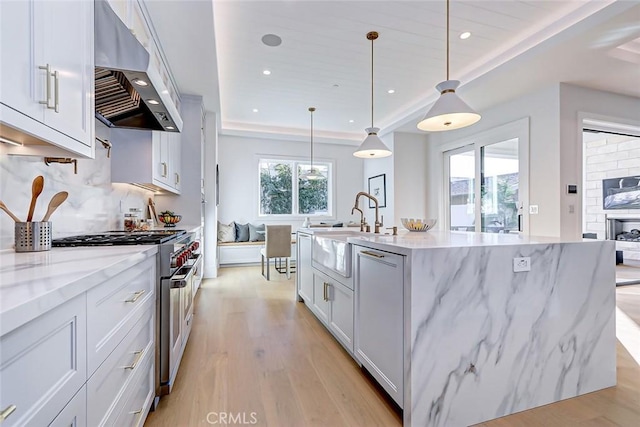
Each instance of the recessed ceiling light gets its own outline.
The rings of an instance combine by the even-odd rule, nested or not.
[[[172,126],[167,126],[166,129],[172,130],[176,129]]]
[[[252,110],[254,113],[257,113],[259,110],[255,108]]]
[[[282,42],[282,38],[274,34],[265,34],[261,39],[263,44],[267,45],[265,46],[275,47],[279,46]]]
[[[149,84],[145,81],[137,78],[133,80],[133,83],[140,86],[146,86]]]
[[[149,99],[146,101],[150,104],[154,105],[158,105],[159,103],[160,102],[154,99]]]
[[[271,71],[267,69],[265,69],[264,71],[263,69],[263,74],[266,75],[270,75],[271,73]]]
[[[390,89],[387,91],[390,95],[391,94],[395,93],[395,90],[394,89]]]
[[[350,122],[348,123],[354,123],[354,120],[352,119],[348,121]]]
[[[471,33],[469,32],[465,32],[461,33],[459,37],[464,40],[469,38],[471,35]]]

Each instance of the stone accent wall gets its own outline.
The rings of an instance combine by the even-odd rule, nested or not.
[[[585,175],[583,205],[583,228],[585,233],[597,233],[598,239],[606,239],[606,216],[636,218],[640,218],[640,210],[603,210],[602,179],[640,175],[640,138],[634,137],[602,134],[602,138],[594,140],[592,136],[585,142],[584,167]],[[617,249],[625,251],[624,258],[640,260],[640,243],[627,243],[617,242]]]

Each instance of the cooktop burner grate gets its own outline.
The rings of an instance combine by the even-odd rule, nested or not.
[[[130,245],[153,244],[161,244],[173,240],[175,237],[185,233],[184,230],[154,230],[148,231],[125,232],[119,231],[95,234],[79,235],[56,239],[52,240],[52,246],[57,247],[90,246],[109,246]]]

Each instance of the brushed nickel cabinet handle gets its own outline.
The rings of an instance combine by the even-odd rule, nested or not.
[[[134,353],[136,356],[132,364],[124,367],[125,370],[134,370],[140,361],[144,353],[144,349],[139,351],[134,352]]]
[[[326,282],[324,282],[323,285],[324,285],[323,296],[324,301],[327,302],[329,301],[329,288],[330,284]]]
[[[53,73],[54,81],[54,106],[53,108],[56,113],[59,113],[59,73],[60,72],[56,71]]]
[[[163,177],[167,177],[168,171],[167,173],[168,167],[167,169],[167,164],[166,162],[162,162],[161,164],[163,168],[162,178]]]
[[[46,66],[39,66],[38,68],[41,70],[45,70],[46,72],[46,100],[38,102],[45,105],[50,109],[51,91],[50,77],[51,75],[51,66],[50,64],[46,64]]]
[[[364,254],[378,258],[384,258],[384,255],[383,255],[376,253],[364,250],[365,251],[361,251],[362,254]]]
[[[175,173],[175,184],[179,184],[180,182],[180,177],[178,173]]]
[[[16,405],[12,404],[0,412],[0,423],[1,423],[6,419],[17,409]]]
[[[135,292],[133,297],[129,299],[125,300],[125,302],[130,303],[135,303],[145,292],[145,290],[142,290]]]

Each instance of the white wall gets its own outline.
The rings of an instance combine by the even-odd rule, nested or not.
[[[582,191],[578,191],[578,195],[568,195],[565,190],[567,184],[580,184],[583,178],[582,161],[583,157],[582,118],[599,118],[606,117],[612,122],[631,123],[640,126],[640,98],[626,96],[584,88],[567,84],[560,84],[560,159],[561,165],[559,185],[560,189],[560,224],[562,237],[573,238],[581,236],[582,230]],[[572,214],[570,207],[574,206]]]
[[[394,152],[393,156],[394,164],[394,215],[396,224],[401,229],[400,218],[427,218],[427,195],[430,184],[428,170],[428,147],[426,134],[414,134],[395,132],[394,137]],[[389,226],[394,225],[389,222]]]
[[[383,220],[384,227],[389,227],[395,224],[394,210],[395,204],[395,181],[394,158],[395,154],[394,143],[394,134],[388,134],[381,137],[381,139],[385,144],[394,154],[389,157],[374,159],[364,159],[363,174],[362,191],[368,191],[368,178],[376,176],[381,174],[385,174],[386,184],[386,208],[379,208],[379,215],[384,217]],[[369,204],[365,197],[360,199],[360,207],[363,211],[368,224],[371,224],[371,232],[374,228],[375,216],[375,208],[368,208]]]
[[[272,224],[281,223],[292,224],[294,229],[302,225],[304,218],[295,221],[287,220],[282,221],[260,218],[258,214],[258,160],[260,156],[277,156],[309,158],[309,141],[282,141],[265,139],[220,135],[218,144],[220,172],[220,204],[218,208],[218,219],[225,224],[234,221],[242,223],[267,223]],[[332,144],[314,143],[314,160],[334,160],[335,182],[334,181],[335,202],[334,211],[336,220],[346,223],[351,220],[358,222],[359,217],[350,214],[357,192],[365,189],[362,184],[363,168],[363,161],[353,156],[354,146]]]
[[[211,112],[207,112],[205,116],[205,132],[204,165],[205,209],[204,214],[205,218],[204,235],[204,278],[213,278],[217,277],[217,228],[218,208],[216,205],[216,197],[217,193],[216,184],[216,165],[218,162],[218,136],[217,117],[215,113]]]

